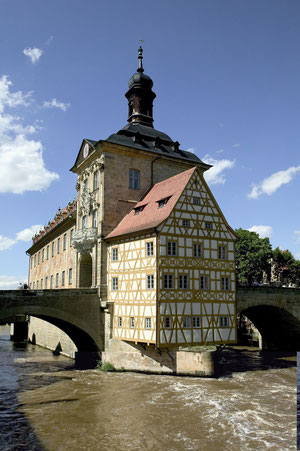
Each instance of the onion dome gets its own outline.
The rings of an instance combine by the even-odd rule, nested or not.
[[[128,100],[128,105],[129,109],[128,114],[128,123],[139,123],[153,127],[153,101],[156,96],[156,94],[152,91],[153,83],[152,79],[144,73],[142,62],[143,56],[143,50],[140,45],[138,52],[138,58],[139,62],[137,72],[133,74],[128,83],[129,89],[125,95]]]

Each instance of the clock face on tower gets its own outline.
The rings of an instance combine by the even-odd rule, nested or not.
[[[89,151],[89,145],[86,143],[83,150],[83,156],[85,159],[88,155]]]

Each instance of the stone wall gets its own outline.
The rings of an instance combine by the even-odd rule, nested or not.
[[[68,336],[61,330],[55,326],[43,320],[31,316],[30,319],[28,331],[28,338],[31,343],[44,347],[53,351],[59,352],[64,355],[68,357],[74,358],[77,349],[75,345]]]

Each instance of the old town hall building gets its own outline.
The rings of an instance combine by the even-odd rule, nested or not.
[[[135,354],[151,356],[168,354],[182,346],[212,343],[236,343],[236,297],[234,243],[236,236],[226,221],[202,174],[211,167],[193,154],[180,148],[180,144],[153,127],[153,101],[157,95],[152,91],[153,81],[144,72],[140,46],[138,71],[129,79],[129,89],[125,95],[128,100],[128,125],[104,140],[84,139],[71,171],[77,174],[77,199],[58,212],[53,220],[33,238],[33,243],[28,252],[30,256],[29,285],[33,290],[98,287],[99,307],[103,311],[104,343],[102,354],[106,360],[124,363],[123,355],[129,360]],[[46,345],[41,329],[55,326],[41,326],[41,320],[32,317],[30,329],[37,343]],[[71,354],[66,338],[59,337],[64,353]]]

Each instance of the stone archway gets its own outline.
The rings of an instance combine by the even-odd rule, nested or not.
[[[300,347],[300,321],[291,314],[283,309],[278,307],[267,305],[256,306],[250,307],[240,312],[243,315],[250,319],[250,320],[259,331],[262,337],[263,345],[263,349],[268,350],[297,351]]]
[[[79,270],[79,288],[91,288],[92,284],[92,258],[90,254],[85,254],[81,257],[80,261]]]

